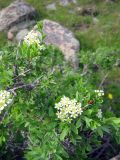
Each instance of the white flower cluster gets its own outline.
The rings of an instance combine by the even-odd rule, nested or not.
[[[4,108],[10,104],[12,104],[10,103],[14,100],[10,98],[12,97],[11,96],[10,92],[9,92],[5,90],[0,90],[0,114],[1,112]]]
[[[103,110],[99,109],[97,115],[97,117],[101,119],[102,117],[102,111]]]
[[[102,90],[95,90],[95,91],[99,97],[104,96],[104,91]]]
[[[76,99],[71,100],[70,98],[64,96],[63,99],[62,97],[60,102],[55,104],[55,108],[57,109],[57,113],[56,113],[58,118],[62,121],[65,122],[65,121],[67,122],[71,122],[73,118],[74,119],[76,118],[80,115],[81,115],[82,112],[81,103],[78,103],[76,100]]]
[[[42,36],[41,33],[33,30],[32,30],[25,36],[24,41],[28,46],[30,46],[36,44],[39,48],[40,50],[44,50],[45,48],[45,46],[43,45],[41,45],[42,40]]]

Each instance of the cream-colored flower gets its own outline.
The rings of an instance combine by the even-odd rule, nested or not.
[[[45,50],[45,46],[41,44],[42,40],[42,34],[39,32],[32,30],[28,33],[29,34],[25,36],[24,41],[28,46],[35,45],[37,45],[38,46],[40,50]]]
[[[82,112],[81,103],[78,103],[76,100],[76,99],[71,100],[70,98],[63,96],[65,97],[62,97],[60,102],[55,104],[55,108],[57,109],[57,113],[56,114],[58,118],[62,121],[65,121],[70,122],[74,119],[78,117],[80,115],[81,115]]]
[[[2,110],[7,106],[12,103],[13,99],[11,99],[11,95],[10,92],[9,92],[5,90],[1,90],[0,93],[0,114]]]
[[[102,90],[95,90],[95,91],[99,97],[104,96],[104,91]]]
[[[99,109],[97,115],[97,117],[101,119],[102,117],[102,111],[103,110]]]

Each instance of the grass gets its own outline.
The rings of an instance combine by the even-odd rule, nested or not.
[[[4,0],[6,1],[0,0],[0,9],[2,9],[7,6],[12,2],[15,0]]]

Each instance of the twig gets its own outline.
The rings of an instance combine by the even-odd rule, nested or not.
[[[104,145],[103,145],[101,150],[96,157],[97,160],[103,153],[106,149],[107,147],[108,149],[110,140],[109,137]]]
[[[93,151],[87,154],[87,156],[91,156],[90,157],[95,154],[96,154],[97,151],[98,153],[95,157],[95,159],[99,159],[100,155],[101,157],[103,153],[110,145],[110,140],[109,136],[106,140],[106,142],[99,147],[94,149]]]
[[[85,76],[88,72],[88,65],[86,64],[84,64],[83,70],[81,76]]]
[[[14,92],[19,89],[25,88],[30,90],[34,89],[39,83],[39,79],[42,77],[39,78],[33,82],[29,84],[20,85],[20,86],[7,90],[10,92]]]
[[[104,77],[101,82],[99,86],[100,89],[102,86],[109,74],[109,71]]]
[[[16,61],[17,61],[19,53],[18,47],[19,48],[21,44],[21,40],[18,44],[16,56]]]
[[[24,74],[25,74],[31,71],[31,69],[29,69],[24,72],[13,78],[16,79],[23,75]]]

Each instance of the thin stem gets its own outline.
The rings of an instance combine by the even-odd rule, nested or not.
[[[103,78],[99,86],[99,88],[101,88],[109,74],[109,71]]]
[[[31,69],[29,69],[24,72],[15,77],[14,79],[16,79],[23,75],[24,74],[25,74],[31,71]]]
[[[37,79],[33,82],[29,84],[20,85],[20,86],[7,90],[10,92],[13,92],[19,89],[26,88],[26,89],[30,89],[30,90],[35,88],[40,82],[39,80],[41,77]]]

